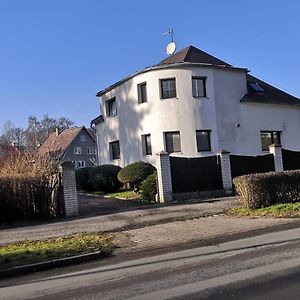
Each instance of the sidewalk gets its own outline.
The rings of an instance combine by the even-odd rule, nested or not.
[[[137,209],[129,211],[86,218],[78,218],[70,220],[66,219],[62,221],[33,226],[5,229],[0,230],[0,245],[16,241],[40,239],[71,234],[81,232],[122,232],[122,234],[117,234],[116,243],[127,251],[137,251],[150,248],[154,249],[161,247],[222,236],[235,234],[288,223],[292,222],[295,220],[283,219],[259,218],[258,219],[229,217],[221,214],[230,208],[238,205],[238,201],[236,197],[226,197],[198,203],[166,206],[162,207]]]

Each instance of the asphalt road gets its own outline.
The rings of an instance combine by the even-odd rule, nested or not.
[[[82,270],[73,272],[60,270],[60,274],[44,273],[33,276],[25,276],[0,282],[0,299],[146,299],[247,299],[299,299],[300,288],[299,284],[300,268],[300,230],[296,228],[223,243],[215,245],[179,251],[158,255],[125,261],[88,268],[83,266]]]

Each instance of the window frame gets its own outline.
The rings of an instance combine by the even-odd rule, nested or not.
[[[202,129],[200,130],[196,130],[196,140],[197,152],[209,152],[213,151],[211,149],[211,130],[205,129],[206,130]],[[198,136],[197,133],[206,133],[208,138],[208,148],[206,149],[200,149],[198,140]]]
[[[164,133],[164,137],[165,151],[169,153],[169,154],[172,153],[181,153],[182,151],[181,142],[180,131],[167,131],[165,132]],[[170,134],[178,134],[179,136],[179,143],[180,149],[175,151],[170,151],[169,147],[168,146],[168,142],[167,135]],[[173,145],[172,144],[174,150],[174,143]]]
[[[143,82],[142,82],[138,84],[137,85],[138,100],[138,104],[146,103],[148,102],[147,87],[147,82],[145,81]],[[145,87],[145,91],[143,93],[143,87]]]
[[[74,149],[74,154],[77,155],[81,155],[82,153],[82,148],[79,146],[75,146]]]
[[[86,148],[87,152],[88,155],[92,155],[96,154],[96,148],[94,147],[88,147]]]
[[[193,98],[207,98],[207,92],[206,85],[207,77],[201,76],[192,76],[192,94]],[[202,82],[203,95],[200,95],[200,97],[198,92],[198,95],[195,95],[194,92],[194,82],[198,80],[201,80]],[[197,91],[199,92],[198,85],[195,87],[197,87]]]
[[[117,115],[117,106],[116,97],[113,97],[105,101],[106,111],[106,117],[112,117]],[[115,111],[113,114],[112,110],[111,103],[115,103]]]
[[[144,156],[151,155],[152,155],[152,146],[151,139],[151,134],[143,134],[142,136],[141,134],[142,144],[142,148],[143,154]],[[150,148],[149,145],[147,143],[147,137],[149,137],[150,139]]]
[[[77,166],[78,169],[83,168],[85,168],[86,164],[85,165],[85,160],[79,160],[78,162],[77,160],[77,164],[78,168]]]
[[[86,136],[82,134],[80,136],[80,142],[86,142],[87,140]]]
[[[176,77],[171,77],[169,78],[165,78],[159,79],[160,89],[160,99],[163,100],[168,99],[172,99],[177,98],[177,90],[176,81]],[[169,95],[166,97],[164,97],[163,86],[163,82],[167,82],[168,81],[174,81],[175,85],[175,95],[170,95],[171,91],[171,88],[169,91]]]
[[[281,146],[281,139],[282,131],[274,130],[261,130],[260,132],[261,150],[264,152],[268,152],[269,150],[269,148],[265,148],[263,147],[262,138],[262,134],[271,134],[271,142],[268,146],[268,147],[273,144],[280,144]],[[275,138],[274,134],[278,135],[277,136],[277,138]]]
[[[120,144],[119,140],[114,140],[116,141],[109,142],[109,146],[110,160],[119,160],[120,158]],[[117,157],[114,156],[113,146],[114,144],[118,144],[118,150]]]

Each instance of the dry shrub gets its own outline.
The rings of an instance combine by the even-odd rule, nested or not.
[[[281,203],[292,203],[300,201],[300,170],[293,171],[288,171],[275,173],[274,172],[244,175],[234,178],[233,182],[237,193],[239,195],[241,203],[248,208],[253,209],[270,206],[271,205]]]

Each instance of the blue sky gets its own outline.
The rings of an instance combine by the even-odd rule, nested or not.
[[[40,119],[45,113],[52,117],[64,116],[74,121],[79,125],[89,125],[90,120],[99,114],[99,104],[95,94],[101,89],[136,71],[157,63],[165,57],[164,49],[170,37],[160,35],[170,27],[175,30],[174,39],[179,49],[191,44],[236,66],[249,68],[252,74],[300,98],[300,21],[299,17],[300,1],[258,1],[218,0],[205,1],[199,0],[173,1],[151,0],[145,1],[129,0],[125,1],[75,0],[0,0],[0,104],[0,128],[6,120],[12,120],[17,126],[26,127],[28,115],[35,115]]]

